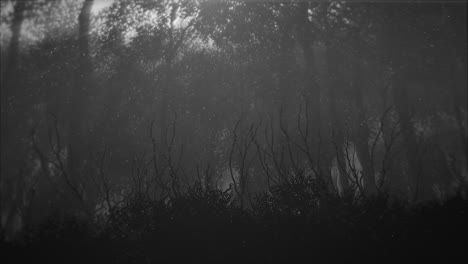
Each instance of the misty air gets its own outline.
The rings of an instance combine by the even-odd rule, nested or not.
[[[467,0],[346,1],[266,0],[4,0],[0,6],[1,77],[0,263],[201,263],[294,263],[403,262],[414,256],[419,261],[439,258],[449,264],[459,257],[467,258],[468,220]]]

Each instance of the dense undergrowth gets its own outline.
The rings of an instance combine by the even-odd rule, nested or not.
[[[298,263],[319,261],[319,263],[354,261],[376,262],[405,261],[408,255],[426,259],[438,256],[446,261],[457,256],[464,256],[468,237],[468,201],[465,187],[454,197],[444,202],[431,202],[410,206],[404,202],[392,201],[384,196],[355,200],[338,197],[331,193],[318,181],[296,181],[273,188],[269,193],[256,197],[251,208],[242,210],[232,200],[230,194],[216,190],[207,190],[196,184],[184,194],[167,202],[156,202],[136,196],[124,206],[117,209],[105,223],[91,223],[78,220],[74,217],[61,214],[54,215],[44,224],[27,232],[22,241],[1,245],[9,263],[31,263],[39,261],[46,263],[178,263],[182,261],[192,263],[218,262],[224,263]]]

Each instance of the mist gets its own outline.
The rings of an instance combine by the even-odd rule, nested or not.
[[[306,258],[330,261],[369,259],[373,256],[438,255],[447,258],[463,253],[455,240],[466,236],[468,182],[467,7],[466,1],[343,1],[87,0],[83,1],[1,1],[1,116],[0,237],[13,262],[28,261],[24,251],[49,261],[119,263],[191,260],[201,261],[288,262],[304,257],[303,247],[315,254]],[[447,252],[436,244],[451,247]]]

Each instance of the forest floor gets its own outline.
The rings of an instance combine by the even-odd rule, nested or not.
[[[408,256],[417,257],[417,261],[439,259],[449,263],[459,257],[466,258],[468,235],[468,200],[459,196],[442,203],[430,202],[410,208],[397,205],[391,207],[370,203],[358,205],[336,204],[314,214],[270,213],[240,210],[236,208],[216,208],[192,202],[169,208],[161,208],[137,216],[133,207],[120,212],[119,218],[105,229],[70,218],[55,219],[29,232],[21,242],[3,243],[1,251],[6,263],[87,263],[271,263],[302,263],[306,262],[331,263],[360,262],[387,263],[399,263],[409,261]]]

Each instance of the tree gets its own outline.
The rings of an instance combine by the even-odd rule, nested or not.
[[[68,138],[68,154],[67,158],[68,174],[69,180],[74,182],[79,189],[83,187],[80,182],[80,178],[82,178],[83,164],[87,150],[85,139],[84,140],[85,132],[84,121],[86,120],[85,111],[87,97],[92,86],[92,77],[93,69],[90,55],[89,38],[90,31],[91,9],[93,4],[93,0],[85,0],[81,9],[78,19],[79,23],[78,36],[79,57],[76,77],[70,100]],[[80,190],[81,195],[80,199],[84,199],[84,190]]]

